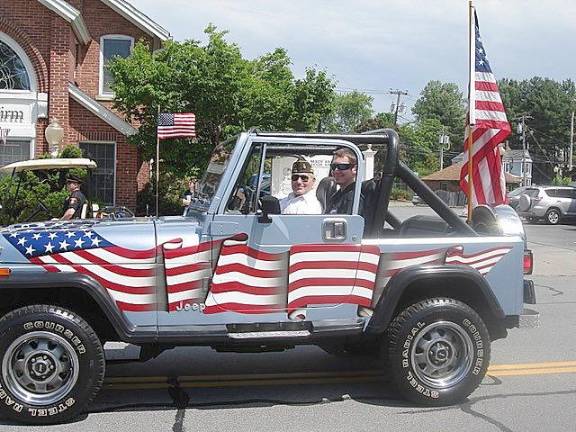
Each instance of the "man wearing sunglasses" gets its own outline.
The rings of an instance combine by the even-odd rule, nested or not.
[[[332,162],[330,166],[332,175],[340,189],[331,197],[329,206],[326,213],[331,214],[351,214],[354,200],[354,193],[357,169],[357,160],[355,154],[350,150],[342,147],[334,152]]]
[[[280,200],[281,214],[322,214],[322,207],[316,196],[314,191],[315,177],[311,164],[305,160],[301,159],[294,162],[292,169],[291,180],[292,192],[288,196]]]

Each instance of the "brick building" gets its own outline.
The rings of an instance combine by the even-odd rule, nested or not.
[[[110,89],[110,78],[106,69],[106,61],[116,55],[128,56],[136,40],[145,39],[154,50],[169,37],[169,33],[124,0],[0,0],[0,129],[7,134],[6,140],[0,140],[0,166],[19,160],[29,159],[54,150],[49,148],[43,132],[54,118],[64,130],[62,145],[71,144],[79,146],[86,156],[96,160],[98,168],[91,178],[91,189],[98,199],[108,204],[124,205],[132,208],[136,207],[137,178],[143,168],[136,145],[127,143],[127,137],[135,133],[136,128],[111,109],[113,94]]]

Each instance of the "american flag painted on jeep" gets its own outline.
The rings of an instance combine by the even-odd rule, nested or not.
[[[105,288],[120,310],[136,312],[162,309],[171,312],[184,304],[205,303],[204,313],[234,312],[248,314],[286,311],[292,318],[310,306],[345,303],[366,307],[373,307],[392,277],[407,267],[428,264],[446,264],[470,266],[485,275],[512,249],[508,246],[496,247],[465,254],[462,246],[449,247],[418,251],[381,253],[379,245],[349,245],[313,244],[295,245],[285,252],[272,253],[256,249],[248,244],[246,235],[204,242],[199,242],[197,237],[187,239],[189,244],[178,238],[163,242],[159,248],[133,249],[121,244],[113,243],[101,235],[89,224],[64,224],[54,223],[2,232],[3,237],[31,263],[41,266],[48,272],[77,272],[91,276]],[[156,286],[158,277],[165,277],[167,306],[157,301]],[[163,257],[163,267],[156,264],[159,257]]]
[[[177,307],[188,304],[205,302],[207,286],[204,282],[212,276],[212,256],[216,256],[222,242],[205,242],[184,246],[184,239],[178,238],[162,244],[162,248],[164,260],[168,312],[176,311]]]
[[[380,253],[378,247],[355,245],[298,245],[292,247],[290,251],[289,281],[288,292],[288,310],[291,312],[303,307],[321,304],[345,303],[369,306],[371,302]]]
[[[156,309],[155,276],[156,248],[137,250],[111,243],[88,226],[80,226],[68,225],[70,228],[62,228],[59,223],[31,229],[22,229],[3,235],[14,247],[32,263],[40,265],[49,272],[76,272],[86,274],[94,278],[105,288],[120,310],[127,311],[148,311]]]
[[[226,240],[222,246],[206,303],[205,313],[215,313],[229,311],[245,313],[268,313],[283,310],[285,306],[287,253],[268,253],[255,249],[240,241]]]

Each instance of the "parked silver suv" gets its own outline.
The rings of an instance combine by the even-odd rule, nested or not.
[[[542,218],[548,224],[556,225],[563,219],[572,217],[576,217],[576,188],[572,187],[550,186],[533,186],[525,189],[521,196],[516,210],[520,216],[524,217],[529,221],[534,221]]]

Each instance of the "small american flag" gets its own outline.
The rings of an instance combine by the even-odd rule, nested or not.
[[[195,113],[162,113],[159,115],[158,122],[157,133],[160,140],[183,137],[196,137],[195,128]]]
[[[460,185],[463,191],[468,194],[473,206],[484,204],[495,206],[506,202],[506,185],[498,145],[508,137],[511,131],[500,95],[498,86],[489,64],[480,36],[477,17],[474,9],[474,16],[475,30],[471,48],[475,53],[474,71],[470,83],[468,124],[464,148],[464,163],[460,175]],[[472,164],[473,188],[470,195],[468,181],[469,133],[472,133]]]

